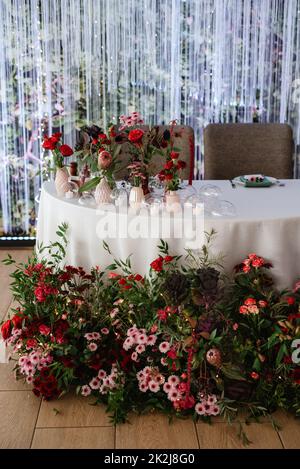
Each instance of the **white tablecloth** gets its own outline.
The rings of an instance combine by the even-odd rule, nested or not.
[[[221,198],[233,203],[236,208],[236,216],[219,218],[205,217],[205,231],[214,229],[218,232],[212,248],[215,253],[220,252],[225,256],[223,263],[227,272],[231,272],[234,266],[245,258],[248,253],[255,252],[271,261],[274,266],[273,273],[279,287],[290,287],[300,276],[300,180],[287,180],[284,187],[276,186],[268,188],[250,188],[238,187],[234,190],[228,181],[194,181],[193,186],[197,188],[209,183],[218,186],[222,192]],[[79,205],[77,200],[57,198],[53,182],[45,182],[42,189],[37,228],[37,241],[46,244],[57,240],[56,231],[59,224],[66,222],[69,226],[68,236],[69,240],[66,262],[76,266],[80,265],[87,269],[96,265],[103,267],[111,263],[112,259],[103,248],[99,235],[99,212],[94,208]],[[106,239],[115,256],[123,259],[132,254],[132,263],[134,271],[144,274],[148,271],[150,262],[157,257],[158,238],[137,239],[125,238]],[[185,239],[168,239],[171,254],[184,254]]]

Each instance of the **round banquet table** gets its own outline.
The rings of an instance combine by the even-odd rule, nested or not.
[[[254,252],[273,263],[272,272],[279,288],[291,287],[300,276],[300,180],[284,180],[285,186],[278,185],[267,188],[246,188],[239,185],[232,189],[230,181],[193,181],[195,189],[207,184],[214,184],[222,190],[221,198],[234,204],[237,215],[230,217],[221,217],[205,216],[204,221],[205,232],[214,228],[217,233],[212,246],[213,253],[223,255],[223,265],[228,273],[250,253]],[[37,244],[47,245],[58,239],[56,233],[58,225],[64,222],[68,224],[68,241],[66,263],[88,269],[97,265],[103,268],[112,263],[112,256],[104,249],[99,232],[99,223],[106,213],[94,207],[83,206],[78,203],[78,199],[59,198],[56,194],[53,182],[45,182],[42,188],[37,227]],[[143,275],[148,272],[150,263],[158,256],[159,237],[133,239],[122,235],[105,239],[115,257],[124,260],[130,255],[133,270]],[[170,254],[184,254],[186,240],[182,238],[169,238]]]

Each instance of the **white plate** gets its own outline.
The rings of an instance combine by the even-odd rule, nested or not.
[[[274,185],[279,183],[278,179],[269,176],[265,176],[271,183],[272,184]],[[233,179],[234,184],[235,183],[244,186],[245,184],[245,182],[241,181],[240,176],[239,176]],[[252,174],[254,175],[246,175],[242,177],[245,177],[256,176],[260,176],[262,175],[258,175]]]

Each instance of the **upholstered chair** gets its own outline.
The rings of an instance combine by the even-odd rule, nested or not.
[[[251,124],[209,124],[204,131],[204,169],[205,179],[230,179],[243,174],[253,174],[258,173],[279,178],[284,178],[288,179],[293,177],[293,139],[292,130],[290,126],[286,124],[266,124],[255,123]]]

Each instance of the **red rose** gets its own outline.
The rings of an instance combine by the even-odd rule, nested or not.
[[[243,306],[240,306],[239,310],[240,314],[248,314],[248,310],[247,306],[241,305]]]
[[[60,139],[62,135],[62,134],[61,132],[57,132],[53,134],[51,138],[53,141],[56,140],[58,142]]]
[[[1,334],[4,340],[8,339],[10,337],[11,333],[11,322],[12,321],[8,320],[1,326]]]
[[[109,272],[108,274],[108,278],[111,279],[115,279],[120,277],[120,275],[115,272]]]
[[[34,339],[28,339],[26,343],[26,348],[28,349],[32,349],[36,347],[37,345],[37,341]]]
[[[165,179],[169,181],[173,179],[173,175],[171,174],[166,174],[165,177]]]
[[[288,304],[289,305],[291,306],[295,304],[296,301],[295,298],[290,296],[291,297],[287,297],[286,300]]]
[[[13,316],[11,322],[12,320],[13,326],[17,329],[18,329],[22,327],[22,323],[24,319],[24,317],[23,315],[19,313],[20,314],[16,314]]]
[[[46,295],[45,295],[43,287],[39,286],[35,288],[34,293],[36,298],[38,302],[44,302],[46,299]]]
[[[123,285],[121,286],[126,285],[127,282],[126,281],[124,278],[122,278],[118,281],[119,285]]]
[[[135,130],[131,130],[128,135],[128,140],[133,143],[140,143],[143,137],[144,133],[144,131],[140,129],[133,129]]]
[[[103,133],[101,134],[100,135],[99,133],[98,138],[102,140],[107,140],[107,135]]]
[[[152,269],[158,272],[161,272],[163,268],[163,259],[164,258],[160,257],[156,259],[150,264],[150,265]]]
[[[177,165],[177,169],[184,169],[186,166],[186,162],[182,160],[178,160]]]
[[[256,304],[256,300],[253,298],[250,297],[246,299],[244,303],[246,306],[254,305]]]
[[[175,360],[177,358],[177,354],[175,349],[173,348],[172,348],[167,352],[167,356],[172,359]]]
[[[167,263],[172,261],[173,260],[173,256],[170,256],[168,255],[164,257],[164,262],[166,262]]]
[[[135,281],[140,281],[144,278],[139,274],[136,274],[134,278]]]
[[[177,159],[179,157],[179,153],[177,152],[172,151],[170,154],[170,157],[173,159]]]
[[[260,307],[265,307],[269,304],[264,300],[260,300],[258,303]]]
[[[158,173],[158,177],[162,182],[165,178],[165,170],[164,172],[163,170]]]
[[[171,160],[169,161],[164,165],[164,169],[169,170],[173,167],[173,161]]]
[[[252,266],[256,268],[262,267],[264,264],[264,260],[261,258],[257,258],[252,261]]]
[[[44,140],[42,146],[45,149],[50,150],[54,150],[56,148],[57,140],[57,139],[52,137],[48,138],[49,137],[44,137]]]
[[[160,321],[166,321],[168,317],[168,313],[163,309],[161,309],[157,311],[157,316]]]
[[[39,331],[41,334],[46,336],[49,335],[51,330],[50,327],[47,326],[43,324],[39,326]]]
[[[72,155],[73,153],[73,151],[71,147],[65,144],[64,144],[60,146],[59,150],[61,154],[65,157],[68,157]]]
[[[250,375],[252,379],[257,380],[259,379],[259,374],[257,372],[253,371]]]

